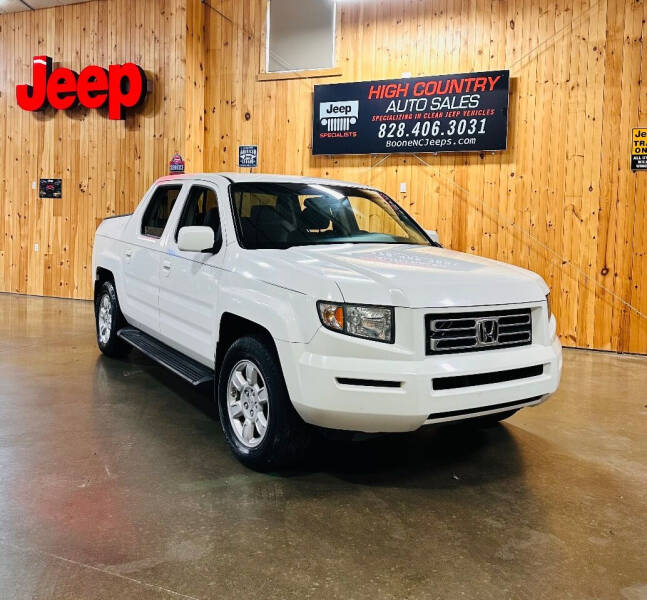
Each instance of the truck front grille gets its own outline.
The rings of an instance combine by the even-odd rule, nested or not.
[[[426,340],[426,354],[430,355],[487,350],[526,345],[532,344],[532,322],[530,309],[510,309],[505,310],[469,312],[461,313],[445,313],[429,314],[425,316]]]

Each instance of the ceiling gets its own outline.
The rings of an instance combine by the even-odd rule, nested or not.
[[[70,4],[78,3],[85,0],[23,0],[0,0],[0,14],[32,10]]]

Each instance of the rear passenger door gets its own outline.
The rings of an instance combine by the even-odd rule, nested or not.
[[[166,228],[173,209],[182,189],[182,184],[162,184],[155,189],[140,218],[133,219],[132,227],[124,241],[122,261],[124,272],[125,302],[122,302],[125,316],[130,323],[155,336],[159,336],[159,272]]]
[[[206,182],[191,184],[178,219],[173,224],[166,239],[165,255],[160,266],[160,327],[164,341],[185,354],[208,366],[214,366],[214,332],[216,308],[225,250],[222,234],[220,209],[216,189]],[[215,245],[211,252],[191,252],[181,251],[177,244],[179,229],[185,226],[208,226],[214,230]]]

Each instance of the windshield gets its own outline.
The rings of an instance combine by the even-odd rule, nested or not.
[[[237,233],[242,246],[247,249],[286,248],[300,245],[380,243],[399,244],[434,245],[419,226],[392,200],[385,195],[369,189],[331,185],[288,183],[262,183],[235,183],[231,185],[232,206]]]

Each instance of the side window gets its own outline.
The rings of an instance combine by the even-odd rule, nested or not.
[[[174,185],[170,186],[160,186],[154,193],[145,211],[141,225],[141,234],[157,238],[161,237],[173,207],[182,187],[181,185]]]
[[[217,197],[216,192],[209,188],[200,186],[193,186],[188,195],[175,235],[175,240],[177,241],[180,228],[187,226],[204,226],[211,227],[214,232],[215,248],[219,249],[222,239]]]

